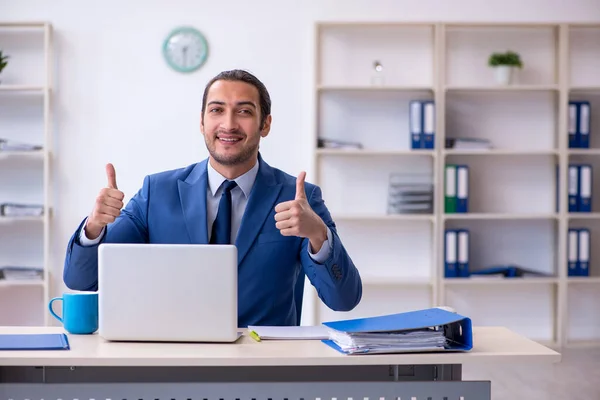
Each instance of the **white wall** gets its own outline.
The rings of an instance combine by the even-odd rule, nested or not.
[[[155,1],[126,1],[106,0],[102,2],[21,0],[3,3],[0,20],[48,20],[54,25],[57,65],[55,91],[56,131],[54,174],[56,181],[55,193],[52,258],[54,271],[52,295],[63,292],[62,271],[66,243],[79,222],[90,210],[97,192],[106,184],[104,165],[109,161],[115,163],[119,188],[130,198],[139,187],[145,174],[180,167],[204,158],[206,153],[198,127],[202,92],[205,82],[221,70],[235,68],[249,69],[265,82],[273,99],[273,129],[262,145],[262,152],[268,162],[293,174],[305,168],[312,177],[310,131],[314,128],[312,96],[313,70],[313,23],[318,20],[521,21],[600,21],[600,2],[596,0],[529,0],[505,0],[500,2],[468,0],[379,1],[375,0],[260,0],[253,2],[233,0],[226,3],[187,0]],[[182,24],[194,25],[207,36],[210,48],[209,60],[203,69],[193,75],[181,75],[169,70],[161,57],[162,40],[171,29]],[[333,197],[336,193],[325,193],[325,198]]]

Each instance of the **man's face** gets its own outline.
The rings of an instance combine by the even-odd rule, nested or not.
[[[207,94],[206,107],[202,118],[201,127],[209,153],[219,163],[225,165],[233,165],[242,164],[257,155],[260,138],[267,136],[270,128],[271,117],[269,115],[262,130],[260,126],[261,119],[258,90],[253,86],[244,82],[219,80],[213,83]]]

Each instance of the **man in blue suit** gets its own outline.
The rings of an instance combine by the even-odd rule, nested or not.
[[[304,171],[296,178],[267,164],[259,153],[260,140],[268,135],[272,121],[270,97],[262,82],[246,71],[233,70],[220,73],[208,83],[203,94],[201,128],[209,154],[208,159],[186,167],[145,176],[142,187],[123,209],[124,194],[117,188],[115,170],[111,163],[107,165],[108,187],[101,189],[91,214],[83,220],[68,243],[63,278],[68,288],[76,290],[93,291],[98,289],[97,249],[100,243],[135,243],[236,244],[238,251],[238,325],[298,325],[302,283],[305,274],[317,291],[319,298],[334,311],[350,311],[360,302],[362,295],[362,282],[358,271],[338,236],[335,224],[323,201],[320,188],[305,181]]]

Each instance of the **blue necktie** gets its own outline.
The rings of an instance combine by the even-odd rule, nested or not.
[[[223,189],[216,218],[213,224],[210,244],[230,244],[231,240],[231,210],[232,208],[231,191],[237,185],[235,181],[225,181],[223,184]]]

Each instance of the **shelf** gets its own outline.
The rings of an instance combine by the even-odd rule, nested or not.
[[[364,149],[339,149],[321,148],[316,150],[316,155],[339,156],[366,156],[370,157],[375,156],[430,156],[434,157],[436,154],[434,150],[422,149],[424,150],[386,150]]]
[[[22,85],[2,84],[0,82],[0,92],[39,92],[39,94],[43,94],[47,88],[45,86],[27,85]]]
[[[488,149],[490,150],[482,149],[445,149],[442,154],[449,156],[457,155],[466,156],[554,156],[558,155],[558,150],[531,150],[509,149]]]
[[[600,284],[600,277],[593,277],[589,276],[591,277],[568,277],[567,280],[570,284]]]
[[[600,126],[600,24],[556,23],[442,23],[419,25],[396,23],[319,23],[316,36],[314,144],[317,138],[362,143],[363,149],[314,149],[315,181],[324,191],[330,209],[344,243],[363,276],[364,292],[360,306],[348,314],[336,314],[316,305],[314,323],[330,318],[347,318],[443,304],[451,306],[483,325],[503,325],[532,339],[559,346],[576,341],[600,344],[599,292],[600,284],[600,246],[590,248],[590,277],[567,277],[567,228],[588,228],[594,244],[600,232],[600,185],[592,190],[592,213],[568,213],[563,205],[558,212],[556,202],[567,200],[568,185],[558,185],[557,165],[564,174],[568,163],[588,163],[600,171],[600,140],[593,127]],[[446,229],[461,229],[469,232],[468,262],[472,269],[495,265],[519,265],[546,275],[537,277],[511,278],[482,277],[444,278],[445,234]],[[391,183],[397,181],[396,174],[434,186],[434,215],[386,215]],[[410,101],[435,100],[435,150],[411,150]],[[589,100],[592,111],[590,149],[567,148],[568,100]],[[444,213],[445,164],[468,166],[468,213]],[[524,68],[517,70],[511,85],[496,84],[495,70],[487,64],[491,53],[509,49],[522,54]],[[444,148],[448,138],[489,140],[491,149]],[[374,82],[373,60],[381,60],[386,74],[385,81]]]
[[[600,149],[592,148],[587,149],[583,149],[569,148],[568,150],[568,154],[571,155],[600,155]]]
[[[571,92],[600,92],[600,86],[572,86],[567,89]]]
[[[538,278],[530,277],[532,278],[496,278],[478,277],[476,278],[444,278],[444,284],[452,286],[465,285],[527,285],[554,284],[558,284],[558,278],[546,278],[542,277]]]
[[[443,218],[447,220],[553,220],[558,218],[558,214],[522,214],[500,213],[456,213],[454,214],[444,214]]]
[[[0,279],[0,288],[7,287],[29,286],[43,286],[45,281],[41,280],[8,280]]]
[[[588,220],[595,220],[600,219],[600,213],[593,213],[595,212],[590,213],[584,212],[580,212],[582,213],[570,213],[566,216],[571,220],[583,220],[581,219]]]
[[[0,28],[43,28],[48,27],[51,25],[50,24],[46,22],[36,21],[22,21],[20,22],[0,22]]]
[[[0,216],[0,225],[5,224],[10,224],[22,222],[43,222],[45,217],[41,216],[35,216],[27,217],[29,216],[19,217],[14,217]]]
[[[0,23],[0,36],[4,53],[10,56],[10,60],[0,79],[0,137],[11,142],[41,146],[41,150],[23,151],[0,150],[0,203],[44,204],[44,216],[8,217],[0,215],[0,265],[35,265],[43,269],[43,278],[36,280],[0,281],[0,304],[12,301],[13,307],[0,313],[0,324],[39,325],[49,325],[51,318],[47,310],[48,301],[57,294],[50,284],[50,277],[61,267],[55,263],[54,232],[48,224],[50,211],[49,205],[54,197],[55,176],[52,172],[51,158],[53,154],[50,150],[55,142],[54,131],[55,125],[55,102],[52,98],[54,91],[56,63],[52,23],[44,21],[14,21]]]
[[[353,214],[334,214],[332,218],[336,221],[405,221],[434,221],[434,215],[422,214]]]
[[[355,86],[333,85],[322,85],[317,87],[317,90],[321,92],[361,92],[396,91],[402,92],[425,91],[433,92],[435,90],[434,87],[428,86],[413,86],[409,85],[403,86],[399,86],[383,85],[377,86],[373,85],[369,86],[361,86],[359,85]]]
[[[0,150],[0,160],[4,159],[13,158],[44,158],[45,150],[23,151],[4,151]]]
[[[532,91],[558,91],[559,87],[560,86],[553,84],[549,85],[509,85],[503,86],[499,85],[481,86],[448,86],[444,89],[449,92],[509,92]]]
[[[367,285],[378,286],[392,285],[398,287],[430,287],[432,284],[430,279],[425,278],[421,278],[389,276],[377,276],[361,275],[362,282]]]

